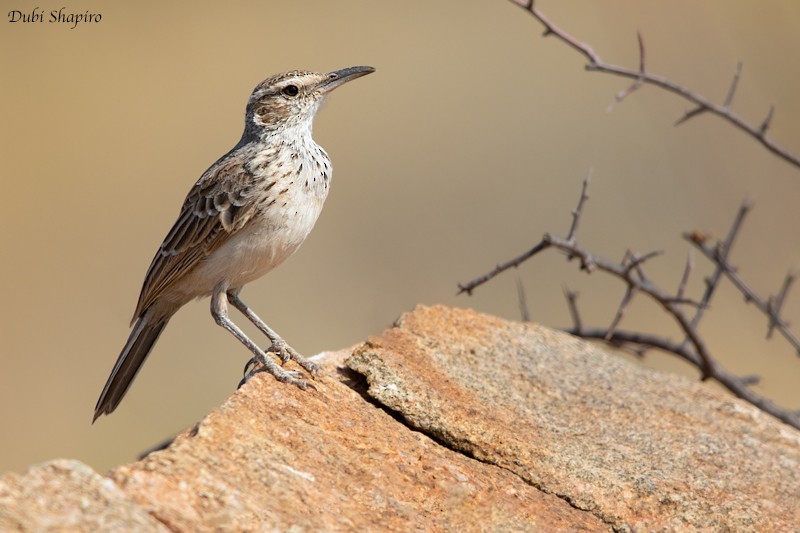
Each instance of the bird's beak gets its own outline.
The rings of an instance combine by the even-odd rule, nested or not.
[[[323,94],[331,91],[343,84],[347,82],[376,71],[373,67],[367,66],[355,66],[331,72],[327,74],[325,79],[320,82],[317,87]]]

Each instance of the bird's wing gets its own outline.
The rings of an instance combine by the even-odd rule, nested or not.
[[[167,289],[188,273],[201,261],[222,245],[228,237],[242,228],[255,212],[256,204],[253,193],[255,185],[252,174],[243,166],[241,157],[229,154],[210,167],[194,186],[184,201],[179,217],[161,245],[147,272],[134,316],[134,321]]]

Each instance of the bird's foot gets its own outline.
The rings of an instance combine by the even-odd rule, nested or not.
[[[319,373],[319,366],[315,363],[301,355],[289,345],[282,338],[276,338],[273,342],[267,352],[274,353],[281,358],[282,364],[284,364],[290,360],[294,360],[312,376]]]
[[[267,358],[262,360],[262,357],[254,356],[246,364],[244,370],[244,376],[236,388],[240,388],[255,375],[262,372],[268,372],[280,382],[292,384],[303,390],[307,390],[308,388],[317,389],[314,385],[304,380],[305,376],[302,372],[285,370],[279,366],[271,359]]]

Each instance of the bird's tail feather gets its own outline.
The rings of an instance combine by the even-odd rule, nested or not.
[[[155,319],[151,313],[146,312],[137,321],[125,345],[120,354],[97,402],[94,413],[93,422],[101,415],[113,412],[121,401],[172,315]]]

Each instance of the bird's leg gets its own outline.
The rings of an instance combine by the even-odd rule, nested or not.
[[[266,371],[270,373],[279,381],[293,384],[304,390],[313,385],[299,378],[304,376],[301,372],[288,371],[282,368],[242,332],[228,317],[228,307],[224,290],[215,290],[212,295],[211,302],[211,312],[217,324],[226,329],[254,354],[254,359],[263,365],[260,369],[255,370],[242,381],[245,381],[255,373],[261,371]]]
[[[242,301],[239,296],[237,291],[227,291],[228,301],[243,314],[261,331],[269,338],[272,344],[268,351],[275,353],[280,357],[284,363],[291,359],[295,361],[313,376],[319,371],[319,367],[314,363],[300,354],[289,345]]]

